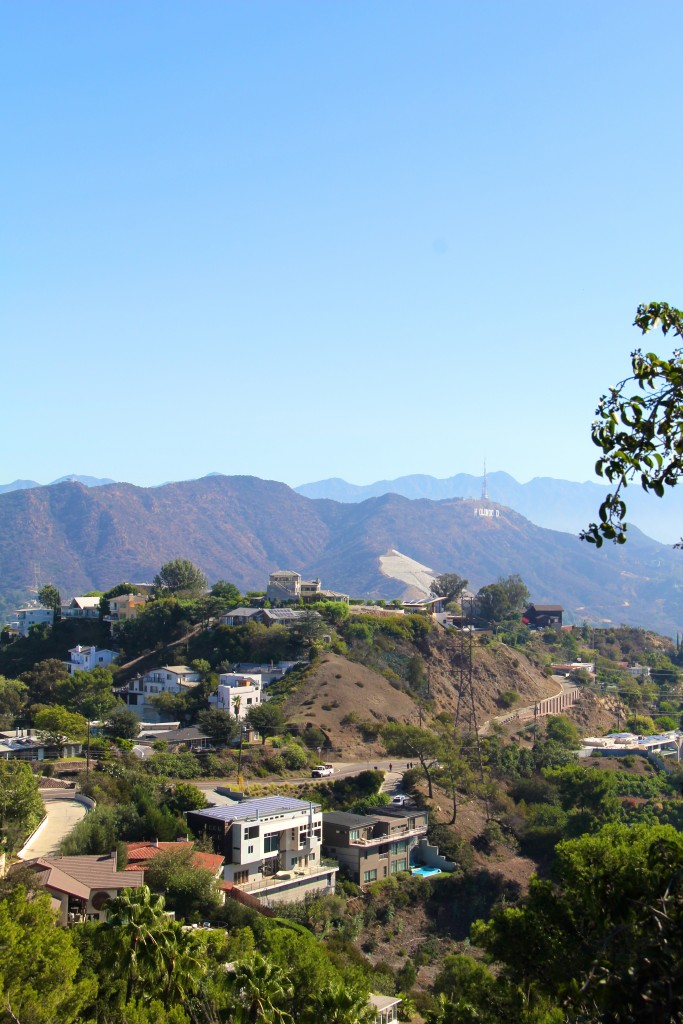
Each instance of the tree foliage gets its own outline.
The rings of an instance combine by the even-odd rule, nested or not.
[[[165,563],[153,580],[155,592],[165,595],[183,593],[189,594],[202,592],[207,589],[208,581],[203,572],[187,559],[178,558]]]
[[[38,825],[44,812],[43,802],[38,791],[38,782],[27,763],[19,760],[0,760],[0,848],[12,852],[20,847],[27,837]]]
[[[592,427],[592,440],[602,453],[596,464],[596,473],[617,486],[604,499],[599,508],[599,522],[590,524],[580,537],[599,548],[606,539],[622,545],[627,537],[626,505],[621,492],[630,484],[636,482],[645,490],[662,497],[666,487],[675,487],[683,474],[683,351],[677,347],[668,359],[637,349],[631,353],[632,374],[613,387],[600,399]],[[675,339],[683,336],[683,312],[661,301],[638,305],[634,324],[644,335],[659,327],[666,337],[670,332]]]
[[[61,613],[61,596],[57,587],[53,583],[48,583],[41,587],[37,595],[40,602],[43,606],[52,610],[56,614]]]
[[[431,591],[435,596],[442,597],[448,601],[456,601],[460,599],[465,588],[467,586],[468,580],[455,573],[443,573],[436,577],[431,584]]]
[[[497,625],[520,614],[529,601],[529,593],[528,589],[519,575],[514,574],[506,578],[499,578],[498,583],[491,584],[480,589],[476,597],[476,614],[478,618],[493,625]]]
[[[86,970],[77,981],[80,959],[69,930],[55,927],[55,917],[47,894],[39,894],[28,900],[24,889],[20,886],[11,891],[0,904],[0,1020],[34,1024],[70,1024],[81,1019],[80,1012],[84,1004],[92,995],[96,986],[94,978]]]

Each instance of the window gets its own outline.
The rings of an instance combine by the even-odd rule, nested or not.
[[[248,846],[248,851],[247,849],[248,854],[253,854],[254,850],[254,846],[253,844]]]
[[[259,838],[260,830],[258,825],[255,826],[245,827],[244,832],[244,840]]]
[[[264,837],[264,853],[278,852],[279,847],[279,833],[266,833]]]
[[[408,846],[407,840],[401,840],[391,844],[391,854],[402,853],[407,850]]]
[[[363,879],[364,883],[371,882],[377,880],[377,869],[373,869],[364,872],[364,876]]]
[[[249,873],[248,870],[243,870],[234,872],[234,884],[243,884],[247,882]]]
[[[398,860],[391,863],[391,873],[395,874],[401,871],[406,871],[406,860],[407,859],[403,858]]]
[[[349,838],[351,841],[356,840],[358,840],[360,834],[358,829],[351,829],[349,832]]]

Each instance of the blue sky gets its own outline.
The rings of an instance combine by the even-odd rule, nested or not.
[[[504,469],[523,481],[538,475],[591,480],[596,453],[588,433],[600,392],[629,372],[628,355],[640,338],[630,326],[637,303],[659,298],[681,306],[681,76],[670,41],[681,37],[683,6],[673,2],[522,2],[211,0],[184,2],[22,2],[0,6],[0,65],[4,151],[0,167],[3,339],[0,482],[26,477],[45,482],[72,471],[148,485],[221,471],[301,483],[335,475],[360,483],[417,472],[441,476]]]

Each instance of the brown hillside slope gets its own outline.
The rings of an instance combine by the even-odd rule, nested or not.
[[[477,716],[480,723],[505,711],[498,700],[504,691],[515,690],[520,696],[517,706],[523,706],[558,693],[558,684],[547,677],[523,654],[495,641],[489,646],[482,646],[475,637],[472,647],[472,685]],[[469,652],[466,640],[464,655],[461,649],[460,635],[438,628],[428,638],[424,656],[429,669],[431,693],[437,713],[443,711],[450,713],[456,711],[462,669],[466,680],[469,672]]]
[[[381,725],[393,720],[405,723],[418,724],[418,710],[416,704],[406,693],[396,689],[380,674],[362,665],[335,654],[327,653],[309,669],[302,685],[286,702],[283,710],[288,721],[296,722],[302,729],[308,724],[321,728],[329,737],[334,747],[343,751],[345,755],[370,755],[382,748],[377,744],[365,744],[356,724],[345,720],[350,714],[358,721],[371,721]]]
[[[419,724],[418,705],[405,691],[396,688],[382,675],[363,665],[336,654],[327,653],[306,672],[304,683],[288,698],[283,709],[287,720],[297,723],[301,729],[309,724],[322,729],[329,737],[333,746],[347,756],[373,756],[382,750],[379,742],[365,742],[357,722],[368,721],[381,725],[391,721]],[[488,649],[475,644],[473,652],[473,688],[477,713],[481,723],[502,711],[497,699],[504,690],[516,690],[520,695],[520,706],[557,693],[557,684],[547,678],[523,656],[500,645]],[[456,710],[460,678],[459,644],[455,636],[439,629],[431,636],[423,655],[429,669],[434,711],[453,714]]]

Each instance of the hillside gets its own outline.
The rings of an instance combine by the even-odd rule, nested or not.
[[[406,586],[383,575],[379,560],[392,548],[437,572],[456,570],[468,578],[474,590],[500,577],[519,572],[537,602],[562,603],[569,621],[642,625],[673,636],[683,620],[682,555],[633,531],[627,546],[596,550],[571,535],[542,529],[502,505],[486,503],[487,516],[478,515],[483,503],[472,500],[411,500],[391,494],[354,504],[308,499],[282,484],[249,477],[212,477],[149,489],[119,483],[92,488],[70,482],[0,495],[0,586],[3,593],[28,592],[35,576],[56,583],[66,596],[92,589],[103,589],[125,579],[149,580],[167,559],[187,556],[213,579],[228,578],[244,590],[263,587],[268,573],[285,566],[322,579],[324,585],[356,595],[390,599],[402,595]]]
[[[303,682],[286,701],[283,708],[286,718],[302,727],[317,726],[332,738],[333,745],[346,756],[363,757],[381,753],[381,746],[364,724],[381,725],[391,721],[419,724],[418,707],[412,698],[377,671],[358,662],[333,653],[326,653],[305,674]],[[473,651],[473,690],[479,722],[501,713],[500,694],[509,689],[520,693],[520,706],[558,692],[557,684],[547,678],[524,656],[498,645],[490,650],[475,643]],[[435,713],[446,712],[453,714],[456,710],[460,680],[460,646],[455,636],[439,629],[429,636],[422,656],[430,677],[430,689]],[[415,653],[415,649],[406,645],[406,653]],[[400,642],[393,646],[400,649]]]

